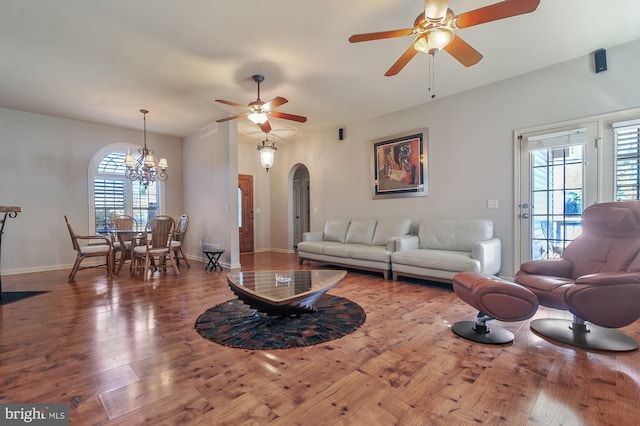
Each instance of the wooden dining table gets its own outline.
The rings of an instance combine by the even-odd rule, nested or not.
[[[131,260],[133,263],[133,252],[135,247],[146,244],[147,238],[151,238],[149,232],[130,229],[119,230],[114,228],[111,232],[118,240],[121,247],[126,247],[126,243],[130,242],[129,250],[122,250],[126,257],[121,257],[120,265],[117,271],[119,273],[125,260]],[[152,257],[151,262],[153,268],[161,267],[164,271],[166,269],[166,265],[163,261],[159,266],[155,265],[155,261]],[[114,271],[115,269],[115,263],[114,265]]]
[[[120,264],[117,271],[119,273],[125,261],[133,259],[133,253],[134,247],[143,243],[146,236],[145,232],[132,229],[112,229],[110,233],[116,237],[120,245],[122,253],[120,260]],[[128,249],[127,248],[127,243],[130,243]],[[115,270],[115,261],[114,263],[114,272]]]

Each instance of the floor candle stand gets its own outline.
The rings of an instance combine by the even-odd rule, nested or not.
[[[3,291],[2,286],[2,277],[0,272],[0,305],[3,305],[21,300],[30,297],[45,293],[48,291]],[[0,261],[1,259],[1,255],[2,237],[6,223],[9,218],[15,218],[19,212],[22,212],[21,207],[9,206],[0,206],[0,231]]]
[[[0,206],[0,214],[4,214],[3,220],[0,220],[0,261],[1,263],[2,241],[2,237],[4,230],[4,228],[8,218],[15,218],[17,215],[17,213],[22,211],[21,207]],[[2,277],[0,272],[0,299],[2,295]]]

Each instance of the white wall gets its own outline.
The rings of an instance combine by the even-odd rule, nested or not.
[[[270,232],[270,196],[269,183],[271,172],[267,173],[260,163],[259,153],[256,148],[258,139],[243,142],[238,144],[238,173],[253,176],[254,206],[254,252],[267,251],[271,249]],[[276,152],[276,162],[278,161]]]
[[[202,139],[197,132],[183,139],[184,183],[184,201],[185,211],[190,217],[189,228],[185,238],[185,254],[202,258],[201,241],[218,244],[226,251],[219,260],[224,267],[239,267],[237,215],[237,193],[238,153],[235,122],[229,122],[217,126],[218,131]]]
[[[591,55],[453,96],[433,101],[366,122],[347,124],[347,140],[338,141],[336,129],[320,134],[307,134],[295,144],[282,145],[277,152],[277,165],[271,170],[271,243],[273,248],[288,249],[287,230],[290,219],[285,208],[289,195],[281,190],[287,186],[288,173],[296,163],[303,163],[309,168],[312,210],[317,205],[318,213],[311,213],[311,230],[320,230],[328,217],[408,217],[418,220],[425,217],[484,217],[494,220],[497,236],[503,240],[503,275],[513,275],[514,229],[513,225],[514,205],[513,132],[517,129],[640,106],[640,92],[637,88],[637,77],[640,73],[640,41],[607,50],[609,71],[594,74]],[[428,128],[430,196],[417,198],[372,200],[371,173],[371,140],[424,127]],[[487,199],[499,200],[499,209],[487,209]]]
[[[25,210],[13,219],[8,219],[2,238],[2,262],[0,266],[2,274],[66,268],[71,268],[76,256],[73,250],[63,216],[68,215],[77,234],[93,234],[89,227],[88,165],[93,155],[104,146],[116,143],[141,145],[143,141],[143,132],[5,109],[0,109],[0,205],[20,206]],[[148,133],[147,143],[157,154],[167,158],[169,165],[169,179],[166,183],[165,213],[175,217],[182,213],[182,161],[181,144],[179,138]]]

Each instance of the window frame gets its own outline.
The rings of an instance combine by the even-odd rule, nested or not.
[[[96,178],[112,178],[116,175],[99,173],[98,168],[101,163],[106,156],[112,153],[126,154],[128,152],[137,152],[141,146],[122,143],[114,143],[106,146],[97,151],[90,160],[88,168],[88,183],[89,225],[89,230],[96,230],[95,199],[94,185]],[[158,210],[159,215],[165,214],[165,189],[161,182],[157,181],[152,184],[157,186]],[[127,204],[132,210],[133,185],[139,185],[139,182],[131,182],[122,175],[123,179],[127,186],[127,196],[128,200]],[[145,226],[145,223],[139,223],[139,227]],[[125,214],[131,214],[131,212],[125,212]]]

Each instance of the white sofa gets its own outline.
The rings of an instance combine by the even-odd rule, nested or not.
[[[494,236],[493,221],[486,219],[434,219],[421,221],[418,225],[417,235],[406,236],[395,240],[396,244],[395,250],[391,255],[391,265],[393,280],[397,280],[398,276],[404,276],[452,283],[453,276],[460,272],[471,271],[494,275],[498,273],[501,267],[501,241]]]
[[[326,221],[323,232],[304,232],[303,241],[297,244],[298,255],[300,265],[305,260],[313,261],[359,269],[381,272],[385,279],[389,279],[392,252],[396,246],[395,239],[411,233],[412,221],[409,219],[382,218],[380,219],[334,219]]]

